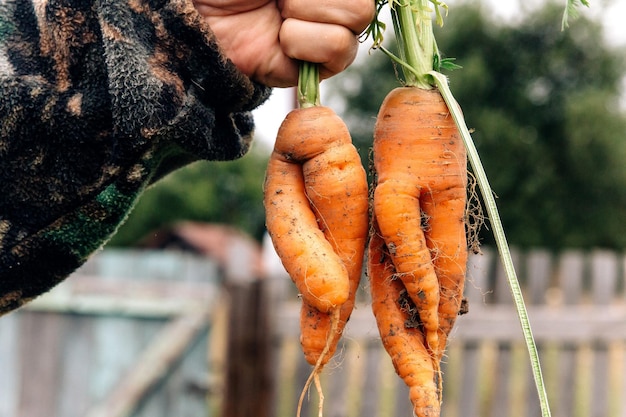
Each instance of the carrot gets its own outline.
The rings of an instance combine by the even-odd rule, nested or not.
[[[395,371],[404,381],[409,388],[409,397],[416,417],[439,417],[440,407],[437,379],[438,375],[435,371],[430,353],[426,347],[424,335],[417,321],[417,315],[413,312],[403,284],[397,274],[388,249],[377,229],[370,239],[368,250],[368,269],[373,311],[381,337],[383,345],[391,358]]]
[[[446,337],[453,325],[461,303],[467,256],[467,245],[465,235],[465,216],[467,173],[465,148],[446,105],[438,91],[411,87],[401,87],[390,92],[382,104],[375,127],[373,152],[377,183],[374,194],[374,210],[382,236],[386,244],[398,275],[404,284],[419,313],[429,349],[436,357],[440,357],[445,347]]]
[[[389,92],[379,110],[374,131],[373,156],[375,179],[372,207],[375,234],[371,237],[368,262],[374,310],[383,341],[399,374],[410,388],[410,397],[417,416],[439,416],[442,384],[440,365],[449,335],[461,306],[467,257],[466,218],[467,159],[465,145],[447,105],[433,81],[433,74],[442,62],[437,50],[430,16],[434,9],[438,22],[442,17],[439,8],[447,6],[436,0],[405,0],[399,3],[380,0],[379,6],[389,3],[400,57],[394,55],[382,46],[382,35],[375,19],[371,33],[376,35],[375,44],[401,65],[405,85]]]
[[[271,155],[268,164],[264,186],[264,202],[266,213],[266,225],[277,253],[288,273],[306,302],[321,311],[326,312],[341,305],[347,300],[349,293],[349,284],[347,270],[318,226],[317,221],[306,194],[302,166],[309,154],[285,153],[280,150],[287,140],[301,140],[303,133],[299,129],[283,124],[280,129],[274,150]],[[303,125],[313,120],[323,123],[329,118],[324,116],[325,110],[317,107],[295,110],[287,116],[286,122],[301,121]],[[316,140],[315,136],[310,136],[308,141],[302,140],[302,147],[305,152],[310,150]]]
[[[299,87],[301,107],[289,113],[281,125],[268,165],[264,187],[267,228],[280,259],[302,295],[303,302],[301,317],[301,342],[305,357],[314,368],[302,392],[298,406],[298,416],[307,387],[314,380],[320,394],[320,416],[323,400],[319,379],[321,370],[335,352],[339,338],[352,311],[361,274],[368,229],[368,188],[366,175],[347,128],[343,122],[331,109],[318,105],[318,98],[312,98],[302,90],[303,85],[317,91],[317,67],[304,63],[301,67],[301,81],[308,80]]]

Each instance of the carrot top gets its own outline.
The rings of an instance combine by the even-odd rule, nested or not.
[[[447,13],[448,6],[439,0],[377,0],[377,13],[366,32],[366,36],[373,36],[373,49],[380,49],[396,63],[401,66],[405,85],[427,89],[431,89],[435,84],[430,73],[444,69],[455,69],[459,67],[453,63],[454,58],[441,59],[433,32],[433,11],[436,24],[443,26],[443,17],[442,10]],[[383,46],[385,24],[379,18],[379,14],[385,4],[389,5],[399,56],[397,56]]]
[[[299,70],[299,74],[297,92],[297,98],[299,107],[304,108],[316,106],[320,106],[319,69],[317,64],[304,61],[300,63]]]

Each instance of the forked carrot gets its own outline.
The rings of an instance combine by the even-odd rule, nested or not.
[[[266,213],[266,225],[277,253],[287,271],[307,303],[323,312],[327,312],[342,305],[349,297],[349,283],[347,270],[320,228],[306,192],[303,168],[304,163],[326,151],[330,143],[344,139],[347,132],[340,119],[329,108],[317,106],[303,109],[296,109],[289,113],[279,130],[276,142],[268,164],[264,186],[264,202]]]
[[[389,0],[401,57],[396,57],[381,46],[403,69],[405,86],[397,88],[388,93],[379,110],[374,131],[373,158],[376,180],[374,185],[373,204],[375,231],[369,250],[369,270],[372,295],[375,300],[373,306],[381,335],[398,373],[409,387],[411,399],[416,416],[439,416],[442,382],[440,363],[445,350],[448,335],[454,324],[460,309],[464,285],[467,258],[466,217],[467,160],[465,146],[449,109],[430,75],[435,62],[440,62],[432,32],[430,14],[444,5],[437,0]],[[410,322],[401,325],[402,317]],[[383,292],[386,285],[389,295]],[[398,305],[400,294],[403,302]]]
[[[374,36],[374,47],[382,50],[402,67],[405,87],[392,91],[383,103],[377,121],[374,149],[374,158],[378,181],[374,195],[374,230],[368,250],[368,268],[374,311],[382,339],[398,373],[409,387],[415,415],[433,417],[439,416],[442,384],[439,365],[450,332],[460,311],[466,270],[467,248],[465,224],[466,196],[466,151],[477,180],[511,290],[529,354],[534,378],[543,417],[550,417],[550,410],[534,338],[500,218],[487,177],[460,110],[451,93],[446,78],[438,71],[445,65],[438,53],[431,25],[431,14],[435,12],[437,23],[442,24],[441,8],[448,8],[441,0],[376,0],[377,12],[387,3],[390,7],[400,58],[381,46],[384,24],[376,16],[367,31]],[[578,3],[589,7],[588,1],[567,0],[562,24],[565,28]]]
[[[467,174],[465,149],[455,124],[438,90],[407,87],[400,87],[389,93],[382,105],[377,119],[374,136],[374,165],[378,181],[374,193],[374,209],[380,230],[398,274],[419,312],[429,349],[439,359],[445,347],[446,337],[453,325],[459,311],[463,290],[467,256],[465,221]]]
[[[318,105],[317,100],[304,100],[304,106],[289,113],[279,128],[277,139],[268,165],[264,190],[267,228],[279,256],[302,295],[303,303],[301,314],[301,342],[305,357],[314,367],[300,398],[297,414],[299,415],[303,398],[310,383],[314,380],[320,394],[320,416],[324,397],[319,382],[319,372],[335,352],[339,338],[352,311],[357,288],[359,284],[368,230],[368,188],[366,175],[347,128],[341,119],[329,108]],[[303,63],[301,77],[310,81],[312,68],[313,78],[317,78],[316,67]],[[317,89],[317,79],[311,87]]]

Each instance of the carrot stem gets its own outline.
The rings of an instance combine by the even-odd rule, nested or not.
[[[414,69],[414,71],[407,71],[406,67],[402,66],[406,85],[428,89],[432,88],[430,77],[426,74],[433,69],[434,37],[432,30],[432,23],[428,6],[429,0],[402,0],[394,3],[391,9],[392,19],[401,56],[408,66]]]
[[[320,105],[319,72],[318,65],[313,63],[303,61],[300,63],[298,85],[298,103],[300,108],[306,108]]]

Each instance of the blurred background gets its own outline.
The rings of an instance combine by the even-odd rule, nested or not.
[[[618,249],[626,247],[626,140],[625,61],[626,33],[605,28],[603,22],[620,14],[609,9],[611,2],[595,2],[591,9],[580,8],[582,16],[566,32],[559,29],[563,5],[536,1],[529,11],[518,8],[515,15],[497,13],[490,4],[472,1],[450,3],[450,13],[443,27],[435,31],[439,47],[445,57],[453,57],[462,68],[448,73],[452,91],[462,108],[498,200],[505,228],[511,244],[526,247],[536,246],[554,249],[569,247],[585,248],[600,247]],[[278,90],[273,99],[255,115],[259,126],[254,150],[240,161],[223,163],[198,163],[171,175],[145,194],[126,224],[112,241],[111,246],[130,246],[153,230],[182,219],[235,225],[261,241],[264,231],[262,188],[265,165],[277,127],[294,103],[293,90]],[[366,166],[375,116],[386,92],[398,85],[394,67],[381,51],[368,51],[371,42],[365,39],[358,61],[347,72],[324,82],[323,102],[340,113],[348,125]],[[484,230],[483,243],[490,244],[489,230]],[[393,31],[387,31],[388,44],[392,45]],[[501,2],[512,6],[516,2]]]
[[[270,101],[255,112],[258,128],[253,150],[237,162],[199,162],[168,176],[146,192],[113,240],[84,267],[50,294],[0,321],[0,417],[249,416],[294,416],[295,403],[310,369],[303,360],[298,341],[298,297],[271,248],[265,233],[262,188],[265,168],[278,125],[295,103],[293,89],[277,90]],[[626,42],[625,1],[595,1],[564,31],[559,27],[565,1],[452,1],[444,26],[435,33],[441,53],[463,68],[446,74],[470,129],[495,193],[538,342],[554,416],[563,417],[626,417]],[[540,413],[519,326],[487,221],[480,233],[483,254],[471,257],[466,294],[471,312],[458,320],[444,368],[444,417],[539,417]],[[322,383],[326,390],[326,417],[409,417],[407,394],[381,347],[367,302],[367,281],[364,277],[357,307],[335,360],[328,366]],[[370,40],[364,41],[356,63],[341,75],[323,82],[322,102],[336,110],[348,124],[367,170],[376,112],[386,93],[398,85],[396,69],[381,51],[369,51]],[[311,391],[303,416],[317,415],[316,394]],[[388,47],[393,50],[392,30],[387,31]]]

